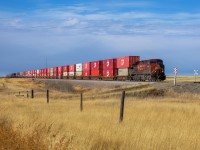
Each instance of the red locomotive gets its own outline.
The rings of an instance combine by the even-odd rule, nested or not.
[[[160,59],[151,59],[149,60],[145,60],[137,62],[133,64],[133,69],[130,75],[131,80],[142,81],[158,81],[165,80],[166,78],[165,72],[165,68],[162,60]]]

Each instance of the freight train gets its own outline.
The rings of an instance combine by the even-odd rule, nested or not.
[[[37,70],[31,70],[12,74],[12,78],[14,74],[16,78],[17,77],[36,78],[55,79],[70,79],[95,80],[119,80],[142,81],[162,81],[166,79],[165,71],[165,67],[162,60],[160,59],[155,59],[143,60],[141,61],[139,56],[126,56],[124,57],[116,58],[112,59],[102,60],[90,62],[76,64],[60,66],[56,67],[39,69]]]

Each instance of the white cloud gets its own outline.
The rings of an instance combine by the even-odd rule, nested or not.
[[[63,27],[69,27],[74,26],[78,24],[79,24],[79,20],[76,18],[71,18],[67,19],[65,22],[64,20]]]
[[[88,7],[82,6],[64,6],[60,8],[35,10],[27,14],[21,13],[12,13],[0,12],[0,30],[8,30],[6,31],[20,29],[20,32],[27,31],[44,33],[48,32],[54,34],[61,34],[65,35],[66,33],[74,35],[83,34],[96,34],[103,35],[101,34],[114,35],[153,35],[188,36],[199,36],[200,32],[200,20],[199,18],[200,14],[196,13],[188,13],[180,12],[172,14],[161,14],[138,11],[138,12],[129,11],[121,12],[110,12]],[[143,3],[131,3],[134,5],[143,5]],[[125,5],[131,4],[129,3],[122,3]],[[113,5],[118,5],[118,3]]]

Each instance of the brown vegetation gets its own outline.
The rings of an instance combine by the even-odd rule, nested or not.
[[[171,81],[169,80],[161,84],[166,84],[166,90],[159,85],[152,86],[147,84],[124,86],[109,88],[104,88],[90,89],[76,85],[75,87],[72,85],[73,90],[68,92],[63,90],[59,91],[55,87],[51,89],[53,85],[49,86],[50,90],[50,104],[46,104],[45,93],[46,85],[42,82],[35,82],[31,80],[23,79],[0,79],[0,149],[65,149],[89,149],[93,150],[100,149],[135,149],[133,150],[148,149],[158,150],[165,149],[173,149],[177,150],[200,149],[200,119],[200,98],[198,94],[188,93],[180,93],[173,89],[169,89]],[[119,124],[119,103],[120,95],[122,90],[127,90],[127,97],[125,103],[125,111],[123,123]],[[35,99],[26,98],[26,92],[32,87],[36,91]],[[79,111],[79,104],[80,92],[84,91],[83,113]],[[24,96],[16,97],[19,90],[24,91]]]

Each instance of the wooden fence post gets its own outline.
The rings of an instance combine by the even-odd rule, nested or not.
[[[31,97],[33,100],[34,96],[34,90],[32,88],[31,93]]]
[[[122,94],[121,99],[120,112],[119,122],[121,123],[123,121],[124,109],[124,105],[125,95],[125,91],[123,91]]]
[[[47,102],[49,105],[49,90],[47,90]]]
[[[82,113],[83,109],[83,94],[81,92],[80,97],[80,110]]]

